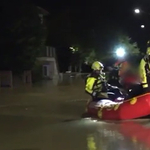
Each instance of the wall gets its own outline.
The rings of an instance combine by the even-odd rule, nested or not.
[[[30,70],[27,71],[24,71],[23,74],[19,75],[13,75],[12,71],[0,71],[0,87],[9,87],[14,88],[12,87],[17,87],[25,85],[29,84],[27,85],[32,85],[32,75]]]

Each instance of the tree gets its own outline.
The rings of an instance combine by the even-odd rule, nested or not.
[[[76,68],[74,69],[77,73],[77,69],[80,73],[81,69],[81,66],[83,63],[90,64],[97,60],[97,56],[95,50],[90,48],[82,48],[82,47],[78,45],[73,45],[75,46],[70,47],[71,52],[72,50],[72,55],[71,64],[72,68]]]
[[[141,54],[137,44],[135,41],[134,43],[130,37],[125,34],[120,32],[114,32],[114,35],[110,36],[112,37],[112,40],[109,40],[109,43],[107,43],[107,48],[102,51],[99,51],[99,57],[101,61],[108,62],[108,61],[112,62],[116,57],[116,52],[117,48],[121,47],[125,49],[126,53],[126,58],[130,57],[134,57],[134,58],[139,56]]]
[[[119,43],[119,45],[125,48],[127,54],[130,55],[138,55],[140,52],[140,48],[139,50],[138,46],[136,42],[132,42],[131,38],[125,35],[120,35],[118,39]]]
[[[118,36],[118,46],[120,46],[124,48],[126,52],[126,54],[125,59],[129,61],[131,63],[136,66],[137,65],[139,65],[139,62],[142,55],[142,53],[141,53],[139,48],[136,42],[135,42],[128,36],[124,34],[125,35],[121,34]]]
[[[71,65],[76,66],[80,66],[80,64],[86,61],[90,62],[91,63],[96,60],[98,60],[104,62],[110,61],[110,59],[114,59],[115,50],[116,46],[122,45],[125,46],[129,53],[131,54],[131,51],[135,50],[133,53],[134,54],[136,53],[136,44],[126,38],[126,34],[118,33],[118,30],[120,30],[120,24],[117,24],[116,21],[113,21],[109,19],[104,19],[103,17],[102,21],[96,19],[96,22],[94,18],[94,17],[89,20],[91,21],[86,22],[89,18],[89,9],[85,14],[83,13],[79,13],[80,10],[76,9],[70,9],[66,8],[66,11],[59,10],[61,11],[55,15],[55,14],[51,15],[51,19],[49,25],[49,37],[47,41],[48,43],[53,45],[60,46],[62,45],[67,47],[71,46],[77,49],[74,47],[78,47],[78,51],[76,51],[72,54]],[[120,39],[119,38],[123,40],[125,42],[123,45],[123,42],[118,40]],[[91,11],[90,14],[91,16]],[[94,15],[95,17],[95,12]]]
[[[93,49],[89,49],[88,51],[84,52],[82,56],[83,56],[84,60],[87,64],[91,64],[98,59],[96,51]]]
[[[7,0],[3,2],[3,4],[2,11],[0,15],[1,22],[0,27],[0,40],[1,38],[0,45],[1,45],[0,56],[1,63],[0,64],[0,69],[3,70],[9,69],[15,72],[22,72],[23,70],[30,69],[34,66],[35,61],[37,57],[40,53],[40,49],[43,45],[45,41],[45,30],[41,22],[39,15],[38,8],[30,3],[26,1],[21,0],[15,1],[16,3],[15,2],[10,0]]]

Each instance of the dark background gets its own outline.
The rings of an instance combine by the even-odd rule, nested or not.
[[[118,31],[122,31],[132,38],[133,41],[137,42],[139,47],[141,51],[145,52],[146,48],[146,43],[149,38],[150,40],[150,17],[145,13],[137,14],[133,13],[135,8],[140,8],[146,12],[150,12],[150,0],[108,0],[104,1],[96,0],[91,1],[87,0],[86,1],[76,0],[67,1],[61,0],[47,1],[49,0],[32,0],[35,4],[40,6],[47,10],[50,14],[50,17],[54,18],[62,15],[63,13],[66,17],[66,21],[71,27],[71,33],[75,35],[78,39],[81,38],[81,40],[89,34],[91,38],[91,42],[93,40],[101,50],[105,50],[110,49],[112,45],[115,41],[112,34],[109,32]],[[62,49],[62,46],[59,51],[58,58],[61,63],[67,63],[67,55],[69,58],[69,52],[67,47],[69,46],[67,42],[65,46],[64,44]],[[141,24],[145,25],[144,29],[140,28]],[[65,55],[62,60],[61,56]],[[89,43],[86,40],[85,43]],[[57,47],[57,43],[55,46]]]

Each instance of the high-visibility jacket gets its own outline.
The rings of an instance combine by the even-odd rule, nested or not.
[[[146,58],[145,58],[141,59],[141,60],[139,68],[139,72],[142,84],[143,88],[148,88],[149,85],[148,85],[150,81],[150,64],[147,60],[146,62]]]
[[[85,83],[85,91],[92,96],[93,96],[93,93],[97,93],[95,94],[102,92],[100,91],[105,91],[104,82],[105,78],[101,75],[96,75],[98,74],[91,73],[91,74],[87,76]]]

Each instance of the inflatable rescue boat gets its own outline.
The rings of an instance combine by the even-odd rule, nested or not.
[[[90,101],[87,104],[86,110],[86,114],[87,114],[90,116],[96,117],[103,120],[121,120],[134,119],[139,118],[150,115],[150,93],[146,93],[148,94],[141,95],[130,99],[123,102],[115,103],[117,102],[110,102],[107,106],[106,104],[102,105],[101,106],[101,101],[96,102]]]

